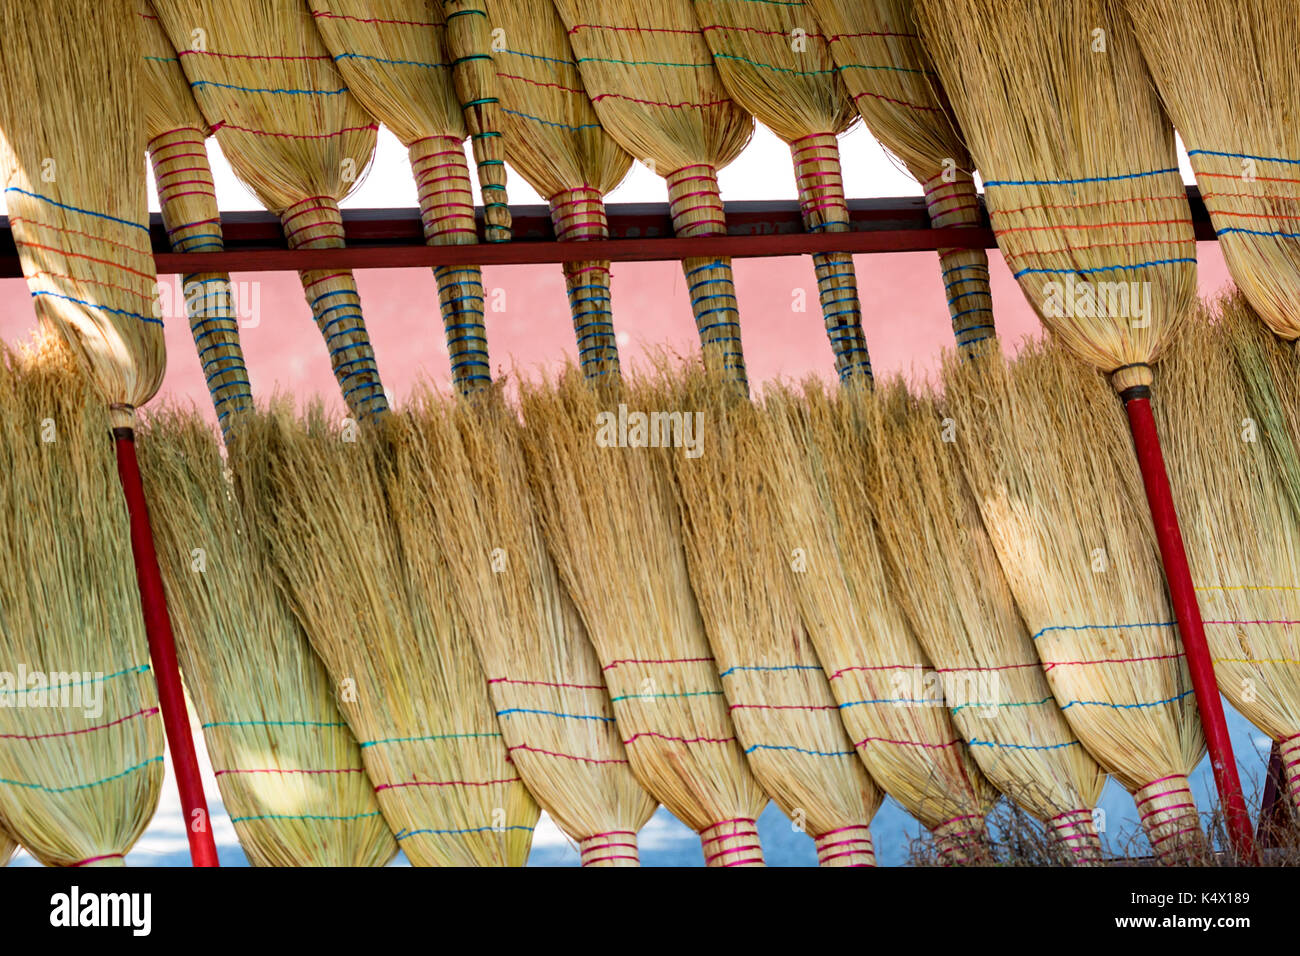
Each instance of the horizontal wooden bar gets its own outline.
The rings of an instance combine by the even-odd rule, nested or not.
[[[728,232],[724,236],[685,239],[674,236],[667,204],[611,204],[607,208],[611,239],[585,242],[556,242],[547,206],[532,205],[513,208],[514,242],[449,246],[426,246],[417,208],[343,210],[346,248],[330,250],[288,250],[277,216],[261,211],[230,212],[221,216],[226,251],[184,254],[172,253],[159,215],[150,217],[156,267],[162,274],[205,271],[241,272],[424,267],[439,265],[494,265],[555,263],[593,259],[616,261],[652,261],[714,256],[737,258],[805,255],[818,252],[875,253],[933,251],[942,248],[993,248],[997,244],[984,213],[978,226],[933,229],[920,196],[850,200],[850,231],[839,233],[805,233],[797,201],[732,202],[726,205]],[[0,216],[0,278],[22,275],[8,220]],[[1216,237],[1197,188],[1187,188],[1197,239],[1210,241]]]

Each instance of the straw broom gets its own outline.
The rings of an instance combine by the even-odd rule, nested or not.
[[[224,243],[212,174],[204,142],[209,132],[174,52],[147,0],[140,0],[138,13],[143,43],[143,91],[146,134],[161,211],[172,249],[178,252],[222,251]],[[192,334],[223,436],[228,439],[237,416],[252,404],[229,274],[225,273],[188,273],[182,277],[181,288]]]
[[[525,471],[519,422],[496,391],[482,395],[472,404],[453,405],[424,388],[405,415],[397,462],[402,510],[421,515],[421,525],[434,529],[447,560],[447,569],[474,639],[510,758],[532,793],[565,833],[579,844],[583,865],[622,866],[637,865],[637,833],[654,811],[655,803],[633,776],[614,718],[599,663],[571,600],[561,587],[534,512]]]
[[[146,487],[157,494],[155,513],[160,555],[177,626],[180,657],[204,730],[224,803],[249,859],[257,866],[378,866],[388,862],[398,849],[382,819],[356,743],[338,711],[328,676],[275,587],[275,571],[245,522],[225,476],[225,466],[211,431],[195,414],[169,410],[151,417],[142,456]]]
[[[716,172],[740,154],[752,133],[753,121],[728,98],[697,23],[690,0],[629,0],[616,6],[594,0],[557,0],[556,7],[568,30],[584,82],[603,128],[631,155],[646,163],[666,179],[675,235],[682,237],[726,235],[726,223]],[[748,390],[730,259],[723,257],[687,257],[682,263],[706,366]]]
[[[801,613],[855,748],[874,781],[934,834],[940,854],[949,863],[971,863],[985,858],[984,817],[996,797],[953,725],[951,715],[929,686],[934,670],[894,598],[867,500],[867,476],[860,464],[862,441],[860,416],[847,391],[833,400],[818,383],[810,383],[801,394],[778,388],[765,397],[765,421],[772,434],[767,474],[774,498],[784,503],[777,513],[787,553],[796,560],[791,577]]]
[[[697,0],[694,7],[723,83],[733,99],[786,142],[791,150],[800,205],[806,231],[820,233],[849,231],[850,225],[841,172],[837,136],[849,128],[857,114],[835,69],[827,42],[815,29],[807,3],[762,4],[739,0]],[[852,257],[847,253],[814,253],[813,257],[824,321],[841,382],[871,381],[871,365],[861,325],[861,309]]]
[[[970,228],[980,224],[980,205],[973,178],[973,163],[961,138],[949,104],[935,78],[933,66],[916,32],[914,0],[805,0],[827,41],[845,87],[872,134],[897,158],[922,187],[933,228]],[[938,250],[943,283],[958,349],[968,355],[996,345],[990,294],[988,257],[983,249],[943,248]],[[975,45],[968,45],[969,55],[979,55]]]
[[[1194,295],[1194,235],[1176,159],[1173,132],[1160,108],[1132,35],[1110,0],[1066,0],[1050,8],[1024,0],[922,0],[918,7],[925,36],[982,173],[995,234],[1026,296],[1051,330],[1077,356],[1107,373],[1125,406],[1151,515],[1232,841],[1241,857],[1254,856],[1252,835],[1150,404],[1153,364]],[[974,58],[956,36],[964,30],[983,53]]]
[[[442,18],[446,25],[447,50],[450,55],[455,90],[459,98],[474,153],[484,208],[485,237],[488,242],[510,241],[512,224],[507,193],[501,110],[497,94],[496,72],[491,50],[493,45],[485,4],[480,0],[441,0]]]
[[[1126,0],[1125,6],[1162,99],[1182,136],[1231,275],[1262,319],[1280,337],[1290,342],[1300,337],[1300,180],[1300,132],[1294,118],[1295,103],[1300,100],[1300,74],[1294,52],[1300,42],[1300,18],[1290,0],[1196,0],[1190,3],[1171,3],[1164,0]]]
[[[0,605],[5,609],[0,651],[7,673],[0,686],[0,818],[30,853],[47,866],[118,865],[153,817],[163,779],[162,734],[158,705],[124,531],[128,521],[105,436],[111,416],[62,343],[50,336],[22,359],[6,350],[0,363],[0,450],[6,479],[0,489],[0,543],[8,565],[0,580]]]
[[[447,63],[441,7],[430,0],[310,0],[318,28],[351,91],[371,115],[393,131],[407,149],[419,192],[420,211],[426,242],[432,245],[459,245],[477,242],[472,189],[464,153],[465,124],[452,83],[452,72]],[[464,394],[490,382],[487,342],[484,326],[484,292],[480,267],[442,265],[434,267],[454,385]]]
[[[277,0],[155,0],[155,12],[177,53],[205,118],[235,172],[265,206],[279,216],[291,249],[341,248],[345,240],[339,202],[357,183],[372,157],[377,128],[343,83],[304,5]],[[300,276],[308,302],[328,349],[335,377],[355,418],[366,420],[386,413],[387,404],[364,323],[354,277],[349,270],[303,270]]]
[[[493,3],[489,11],[493,29],[503,31],[504,47],[495,53],[502,106],[507,160],[535,191],[547,198],[556,239],[564,242],[609,238],[603,197],[624,179],[633,159],[603,130],[583,84],[567,34],[550,0],[512,0]],[[612,320],[609,261],[567,261],[563,267],[581,367],[589,379],[619,372],[618,349]]]
[[[326,421],[322,407],[313,405],[299,422],[282,402],[248,420],[235,477],[241,500],[257,515],[253,523],[267,538],[293,607],[339,689],[339,706],[360,742],[362,756],[385,818],[413,865],[523,865],[539,811],[510,763],[464,621],[449,599],[451,580],[438,548],[406,548],[408,542],[433,540],[434,530],[407,512],[402,500],[385,500],[393,461],[390,427],[358,430]]]
[[[1287,350],[1257,325],[1258,319],[1241,292],[1218,302],[1213,327],[1204,312],[1193,319],[1165,361],[1166,401],[1160,421],[1169,437],[1172,486],[1181,512],[1188,517],[1188,548],[1221,691],[1242,714],[1279,744],[1291,802],[1300,801],[1300,641],[1297,630],[1300,583],[1300,513],[1297,509],[1295,433],[1288,429],[1282,398],[1271,370],[1288,366]]]
[[[934,397],[909,394],[905,384],[896,381],[876,402],[862,403],[870,451],[860,465],[871,480],[872,503],[891,573],[890,580],[915,634],[941,674],[945,697],[973,756],[990,781],[1026,811],[1047,825],[1064,861],[1081,864],[1101,863],[1101,844],[1092,820],[1105,776],[1079,742],[1059,710],[981,520],[976,502],[964,480],[955,447],[943,441],[944,415]]]
[[[1191,685],[1159,567],[1158,552],[1148,517],[1133,499],[1141,481],[1128,448],[1120,412],[1107,398],[1104,378],[1077,364],[1063,347],[1027,346],[1013,367],[1000,357],[977,370],[950,360],[944,368],[944,387],[959,453],[985,525],[1056,698],[1072,729],[1100,765],[1134,795],[1144,829],[1159,858],[1171,864],[1196,859],[1204,852],[1204,839],[1186,778],[1205,752]]]
[[[706,378],[700,368],[679,370],[661,370],[661,381],[636,390],[637,406],[676,411],[679,440],[693,422],[694,435],[709,445],[694,451],[669,450],[678,489],[689,571],[738,737],[757,780],[798,828],[814,836],[821,866],[871,866],[875,861],[869,824],[882,799],[850,741],[824,673],[804,627],[788,576],[789,554],[780,541],[777,513],[784,507],[763,477],[770,451],[757,407],[737,399],[729,385]]]
[[[5,44],[0,54],[0,130],[6,143],[6,197],[24,271],[43,322],[64,339],[109,408],[121,482],[130,520],[131,543],[150,652],[194,863],[216,866],[217,859],[189,726],[167,609],[136,457],[133,425],[135,408],[151,398],[162,379],[165,359],[143,181],[138,163],[144,148],[143,110],[139,94],[140,64],[135,3],[125,0],[100,5],[78,0],[5,5],[0,21]]]
[[[631,768],[646,789],[680,820],[700,834],[706,863],[711,866],[763,865],[755,821],[768,800],[751,775],[733,728],[689,578],[668,465],[653,449],[601,447],[600,422],[607,440],[620,411],[611,407],[571,368],[554,384],[525,386],[521,393],[526,461],[540,520],[563,582],[578,609],[601,664]],[[606,396],[623,398],[623,392],[609,389]]]

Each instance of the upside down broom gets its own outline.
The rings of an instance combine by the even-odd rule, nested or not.
[[[1131,31],[1109,0],[1066,0],[1049,8],[1029,0],[919,0],[918,9],[926,41],[985,180],[986,200],[997,239],[1027,298],[1050,329],[1078,357],[1105,372],[1124,403],[1160,552],[1231,841],[1242,858],[1253,856],[1251,830],[1152,413],[1153,365],[1194,295],[1195,246],[1190,214],[1177,164],[1173,132],[1161,110]],[[976,40],[981,55],[971,57],[966,37]]]
[[[633,159],[602,128],[583,83],[566,31],[550,0],[514,0],[493,3],[489,11],[494,29],[503,31],[503,48],[494,52],[503,111],[506,155],[512,167],[548,202],[555,235],[560,242],[610,238],[603,197],[625,177]],[[563,267],[580,365],[589,380],[619,372],[618,349],[612,318],[609,261],[567,261]]]
[[[679,237],[725,236],[726,222],[716,172],[740,154],[752,134],[753,122],[726,94],[688,0],[631,0],[616,6],[589,0],[557,0],[556,7],[569,33],[584,82],[602,126],[630,155],[647,163],[667,181],[674,232]],[[689,257],[682,263],[706,366],[748,389],[730,258],[718,257]]]
[[[154,9],[178,56],[204,117],[239,179],[281,220],[287,242],[293,249],[330,249],[344,246],[344,229],[338,203],[358,183],[373,154],[377,127],[346,87],[304,6],[270,0],[155,0]],[[326,345],[335,377],[354,416],[363,421],[382,415],[388,408],[361,311],[360,297],[350,270],[300,270],[304,293]]]
[[[791,578],[803,619],[856,750],[874,780],[934,835],[940,858],[949,863],[974,863],[986,857],[984,818],[996,794],[973,760],[948,711],[927,686],[934,671],[893,594],[868,501],[867,477],[859,462],[862,420],[851,398],[867,393],[843,392],[835,399],[818,383],[809,383],[801,393],[779,388],[766,395],[763,417],[770,432],[767,476],[782,507],[777,511],[785,551],[798,561]]]
[[[762,476],[769,453],[758,410],[727,384],[690,365],[681,371],[661,370],[660,380],[633,389],[635,407],[677,410],[682,440],[692,419],[696,440],[710,442],[698,453],[667,450],[676,477],[689,570],[737,734],[756,779],[799,828],[813,836],[821,866],[871,866],[875,860],[869,824],[882,798],[850,742],[824,672],[804,627],[787,573],[788,556],[776,528],[778,511],[784,507]]]
[[[815,234],[849,231],[849,214],[843,186],[837,138],[856,118],[853,104],[835,70],[828,45],[822,35],[807,29],[812,18],[807,3],[757,4],[742,0],[697,0],[695,9],[722,81],[733,99],[786,142],[791,151],[804,229]],[[871,365],[861,323],[861,311],[852,256],[842,252],[814,253],[813,257],[825,327],[833,352],[841,383],[871,382]]]
[[[380,123],[392,130],[407,149],[417,186],[421,219],[427,243],[434,245],[473,244],[477,239],[472,189],[464,153],[465,123],[452,83],[452,70],[446,65],[445,28],[440,5],[425,0],[311,0],[318,27],[352,93]],[[482,387],[491,380],[483,316],[484,294],[480,267],[441,265],[434,267],[454,385],[463,393]]]
[[[266,865],[382,865],[396,852],[361,765],[360,753],[335,704],[328,677],[279,592],[259,537],[250,533],[223,475],[224,467],[208,429],[195,418],[174,411],[151,422],[142,456],[144,480],[154,499],[159,558],[177,626],[178,649],[200,719],[226,809],[251,860]],[[145,44],[145,90],[147,126],[164,222],[177,251],[221,249],[221,226],[205,147],[203,122],[176,57],[147,5],[141,13]],[[195,344],[226,443],[234,443],[239,419],[253,404],[228,274],[186,274],[181,281]]]
[[[1300,798],[1300,639],[1298,635],[1300,580],[1300,512],[1296,508],[1298,466],[1295,438],[1284,410],[1284,390],[1274,378],[1274,369],[1290,372],[1286,347],[1268,334],[1241,292],[1218,302],[1212,326],[1206,308],[1188,325],[1164,363],[1168,401],[1162,404],[1160,422],[1168,438],[1171,481],[1180,512],[1188,518],[1188,548],[1221,691],[1241,713],[1277,743],[1291,802]]]
[[[62,337],[107,404],[130,525],[131,542],[151,663],[145,664],[130,634],[137,624],[119,603],[108,619],[74,627],[73,634],[94,635],[106,654],[129,658],[118,684],[134,684],[144,669],[152,666],[194,864],[216,866],[217,860],[176,660],[176,653],[135,452],[135,409],[153,396],[163,376],[165,353],[140,160],[145,146],[136,6],[131,0],[99,4],[80,1],[4,5],[0,27],[4,39],[0,59],[0,128],[6,141],[6,197],[22,265],[43,324]],[[115,826],[124,826],[107,844],[92,838],[100,851],[82,855],[115,857],[127,848],[151,813],[161,767],[149,710],[133,686],[125,703],[141,705],[110,718],[128,724],[126,749],[104,746],[90,766],[113,764],[108,780],[76,781],[93,789],[125,780],[119,806],[91,831],[107,837]],[[49,540],[64,540],[74,556],[89,547],[104,549],[82,570],[102,574],[112,548],[110,511],[87,519],[96,533],[80,537],[55,528]],[[36,840],[6,812],[2,815],[19,830],[18,838],[40,858],[76,863],[79,840],[75,832],[47,834]],[[33,619],[44,630],[50,620],[69,621],[67,607]],[[60,788],[38,783],[34,791],[57,797]],[[64,580],[84,586],[73,564]],[[104,640],[117,627],[127,632],[120,641]],[[70,753],[70,738],[62,738],[64,753]]]
[[[933,228],[970,228],[980,225],[980,206],[973,179],[973,163],[915,26],[915,0],[805,0],[804,5],[815,17],[848,92],[869,129],[921,185]],[[991,305],[988,256],[982,248],[939,248],[942,281],[958,349],[967,354],[996,345]],[[970,45],[968,55],[978,55],[978,48]]]
[[[1045,824],[1064,862],[1099,864],[1103,854],[1092,814],[1105,776],[1071,730],[1050,689],[966,482],[953,444],[944,441],[944,416],[934,396],[913,396],[902,382],[895,382],[875,401],[861,403],[866,434],[859,466],[869,477],[872,503],[893,585],[915,634],[938,669],[947,702],[973,756],[990,781],[1027,812]]]

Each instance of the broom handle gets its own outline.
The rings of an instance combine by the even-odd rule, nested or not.
[[[474,244],[477,240],[473,201],[468,169],[461,140],[450,136],[430,136],[412,143],[408,152],[417,185],[422,222],[426,243],[432,245]],[[467,395],[491,383],[487,336],[484,323],[484,292],[480,266],[441,266],[434,267],[453,382],[459,394]]]
[[[328,348],[332,368],[345,401],[356,420],[377,419],[389,410],[361,310],[360,298],[352,271],[308,270],[299,273],[309,307]],[[305,198],[281,212],[281,220],[289,248],[323,249],[344,247],[344,233],[341,212],[335,199],[327,196]]]
[[[154,138],[148,143],[162,214],[171,247],[177,252],[221,251],[225,245],[203,131],[185,126]],[[226,273],[192,273],[183,275],[181,289],[195,346],[223,436],[228,444],[235,416],[252,407],[251,387],[240,342],[238,321],[232,301],[230,276]]]
[[[954,335],[960,352],[970,353],[983,343],[996,339],[989,284],[989,266],[987,254],[983,249],[946,248],[938,249],[942,278]],[[974,228],[980,225],[980,204],[972,176],[968,172],[954,168],[950,172],[942,171],[928,177],[920,176],[928,213],[933,228]]]
[[[617,342],[612,319],[610,280],[610,264],[608,260],[565,262],[563,268],[581,368],[587,380],[608,374],[619,375],[620,369]],[[598,189],[585,185],[556,193],[548,198],[553,228],[558,241],[578,241],[609,238],[609,231],[603,197]]]
[[[496,94],[496,69],[490,51],[490,35],[488,15],[482,0],[443,0],[447,45],[451,60],[453,82],[470,135],[484,205],[485,237],[488,242],[502,242],[511,240],[512,220],[507,197],[501,106]]]
[[[689,257],[682,262],[706,368],[735,382],[748,395],[748,383],[741,339],[737,302],[730,258],[721,257]],[[726,222],[715,167],[705,164],[693,164],[668,174],[669,203],[675,235],[685,238],[726,235]]]
[[[872,381],[872,369],[861,321],[861,308],[852,256],[845,253],[830,252],[812,254],[826,333],[834,353],[836,369],[842,384]],[[837,137],[832,133],[818,133],[790,142],[803,224],[807,232],[848,232],[850,223],[843,183]]]
[[[1147,385],[1134,385],[1119,392],[1125,406],[1163,564],[1208,747],[1212,769],[1230,839],[1242,860],[1254,859],[1255,853],[1250,817],[1246,807],[1209,650],[1150,403],[1150,391]]]
[[[128,509],[132,549],[146,632],[168,747],[180,797],[193,866],[216,868],[219,864],[181,681],[174,638],[135,449],[134,429],[127,427],[113,428],[119,476]]]

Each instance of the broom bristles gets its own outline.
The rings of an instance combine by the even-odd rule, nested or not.
[[[1188,323],[1164,362],[1166,399],[1161,408],[1172,486],[1187,528],[1186,540],[1219,685],[1231,704],[1274,740],[1287,741],[1300,736],[1300,644],[1294,621],[1300,618],[1300,517],[1274,448],[1295,460],[1294,445],[1270,371],[1285,362],[1285,347],[1269,336],[1240,292],[1217,303],[1213,326],[1205,307]]]
[[[667,463],[645,448],[599,447],[597,438],[598,415],[613,410],[571,368],[551,387],[528,386],[520,394],[525,420],[524,441],[529,477],[544,532],[562,579],[580,613],[601,664],[632,770],[654,797],[697,833],[725,822],[754,821],[768,801],[746,765],[729,716],[690,583]],[[609,389],[605,397],[628,400],[620,390]]]
[[[432,532],[388,495],[391,466],[385,430],[334,426],[315,405],[299,423],[283,405],[247,419],[234,464],[241,499],[258,531],[268,537],[289,601],[339,689],[339,705],[356,735],[384,817],[410,860],[417,865],[523,865],[538,810],[511,767],[463,621],[450,601],[450,583]]]
[[[626,863],[635,858],[635,836],[654,811],[655,803],[636,781],[617,731],[599,663],[572,604],[562,588],[533,512],[517,419],[495,390],[458,407],[424,388],[403,417],[404,438],[398,463],[406,507],[426,511],[426,524],[437,529],[451,581],[467,619],[511,759],[533,794],[566,834],[579,842],[613,831],[629,835],[611,863]]]
[[[1300,45],[1300,19],[1289,0],[1178,0],[1128,0],[1125,4],[1145,57],[1165,105],[1184,140],[1223,253],[1234,280],[1260,316],[1277,335],[1291,342],[1300,335],[1300,231],[1296,227],[1300,188],[1294,172],[1300,157],[1300,128],[1294,118],[1295,103],[1300,101],[1300,67],[1294,52]]]
[[[1050,686],[1071,727],[1099,764],[1133,793],[1157,781],[1184,781],[1205,751],[1192,688],[1163,580],[1151,520],[1141,505],[1142,487],[1120,407],[1108,397],[1104,379],[1075,362],[1062,346],[1029,345],[1013,365],[997,356],[977,367],[949,358],[944,366],[944,388],[963,465],[994,548],[1045,669]],[[1189,841],[1201,834],[1193,809],[1184,811]],[[1156,849],[1176,855],[1184,844],[1182,837]]]
[[[811,384],[800,394],[778,389],[767,396],[765,418],[773,432],[768,474],[781,507],[779,514],[785,552],[803,558],[803,565],[791,577],[802,616],[853,743],[875,782],[929,828],[949,833],[948,852],[958,858],[972,854],[995,793],[971,758],[940,701],[928,700],[924,682],[932,667],[891,595],[866,498],[866,475],[854,464],[861,439],[858,419],[847,401],[834,402],[819,384]]]
[[[926,42],[984,179],[986,200],[997,240],[1025,294],[1046,325],[1079,357],[1114,376],[1116,390],[1152,383],[1150,368],[1192,301],[1195,285],[1195,238],[1176,155],[1173,131],[1164,115],[1130,30],[1110,0],[1066,0],[1052,5],[1029,0],[918,0],[917,8]]]
[[[681,370],[660,369],[660,380],[637,391],[638,405],[683,415],[683,426],[693,419],[696,435],[703,443],[698,456],[671,451],[691,579],[736,729],[754,775],[781,809],[813,837],[853,830],[869,841],[868,825],[882,798],[857,756],[803,623],[788,575],[789,560],[775,525],[780,507],[763,475],[771,453],[758,409],[737,397],[732,389],[705,376],[697,365]],[[870,842],[835,857],[830,862],[845,864],[870,856]]]
[[[7,699],[0,715],[0,819],[33,856],[48,867],[86,863],[119,864],[153,817],[163,779],[163,733],[126,529],[128,520],[107,435],[111,419],[63,342],[48,335],[21,359],[6,350],[0,360],[0,449],[6,478],[0,490],[0,545],[9,564],[0,579],[0,605],[4,610],[0,655],[8,672],[0,690]]]
[[[1092,809],[1099,796],[1105,776],[1071,731],[1051,692],[962,473],[955,445],[944,441],[944,414],[933,396],[912,396],[903,382],[893,383],[879,401],[863,402],[872,461],[862,463],[871,480],[872,500],[891,574],[890,579],[916,636],[943,675],[944,695],[978,765],[1001,791],[1045,824],[1068,814],[1074,828],[1072,842],[1060,847],[1067,862],[1100,862],[1101,848],[1095,831],[1082,834],[1076,828],[1090,829]]]
[[[141,66],[135,0],[41,2],[6,5],[0,17],[0,130],[3,134],[0,156],[10,220],[23,269],[40,314],[65,338],[114,412],[115,425],[131,425],[133,408],[148,401],[160,385],[166,360],[148,224],[147,203],[140,163],[145,141],[145,110],[139,87]]]
[[[202,725],[223,800],[249,859],[256,865],[379,866],[388,861],[398,849],[381,816],[356,743],[338,711],[328,676],[275,586],[275,571],[240,514],[213,434],[195,413],[170,409],[150,416],[146,440],[141,443],[142,472],[153,503],[152,513],[181,662]]]

